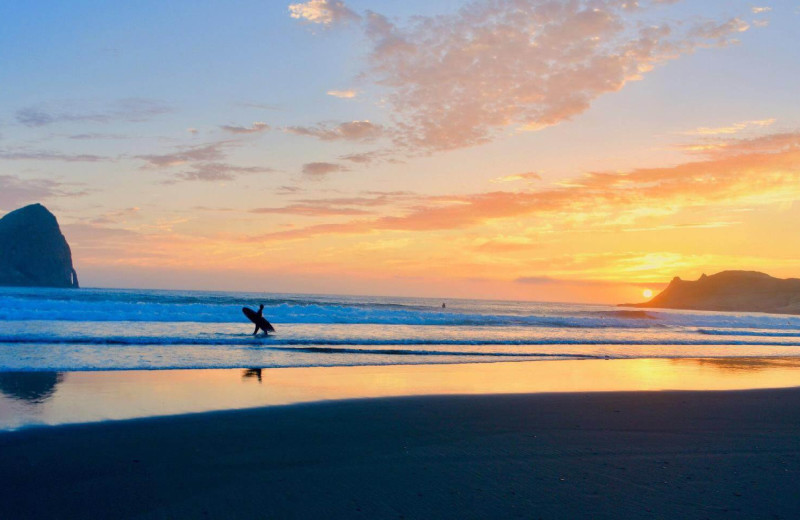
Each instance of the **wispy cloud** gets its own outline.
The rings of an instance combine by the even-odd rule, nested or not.
[[[536,191],[516,192],[501,191],[469,195],[441,196],[423,198],[406,214],[332,224],[327,224],[276,232],[253,238],[257,240],[280,240],[305,238],[326,234],[359,234],[382,230],[407,231],[425,231],[461,229],[500,219],[528,217],[545,217],[564,226],[571,222],[580,222],[582,229],[594,228],[625,229],[641,218],[669,215],[687,207],[729,207],[792,201],[800,197],[800,133],[784,134],[749,140],[731,140],[725,152],[700,161],[686,163],[671,167],[639,169],[620,173],[590,173],[560,187]]]
[[[768,119],[744,121],[725,126],[717,127],[700,127],[696,129],[682,132],[684,135],[703,136],[726,135],[735,134],[751,128],[762,128],[770,126],[775,123],[776,119],[774,118],[768,118]]]
[[[542,179],[540,174],[536,172],[527,172],[525,173],[508,175],[495,178],[490,181],[496,183],[505,183],[512,182],[525,181],[529,183],[533,181],[537,181]]]
[[[216,161],[224,158],[227,154],[222,150],[231,143],[224,141],[196,146],[182,147],[173,152],[162,154],[157,154],[139,155],[138,158],[144,160],[148,167],[155,168],[169,167],[183,165],[191,162],[204,161]]]
[[[5,210],[15,209],[23,205],[28,204],[55,197],[72,197],[86,195],[86,190],[76,189],[76,185],[71,185],[48,179],[25,179],[11,175],[0,175],[0,209]]]
[[[239,166],[231,164],[218,162],[203,163],[193,164],[190,169],[180,172],[176,174],[176,179],[188,181],[227,181],[232,180],[243,174],[274,173],[275,169],[267,167],[251,166]]]
[[[291,205],[280,207],[268,207],[258,208],[251,210],[252,213],[263,214],[283,214],[314,217],[351,216],[369,214],[370,212],[360,209],[343,207],[327,206],[308,204],[291,204]]]
[[[337,163],[323,162],[310,162],[312,163],[307,163],[302,166],[302,173],[312,177],[322,178],[331,173],[346,171],[349,169]]]
[[[86,107],[85,103],[71,102],[61,102],[58,107],[47,104],[27,107],[17,111],[15,116],[18,123],[31,127],[40,127],[60,123],[83,122],[106,123],[117,121],[140,122],[149,120],[156,116],[171,112],[172,108],[159,101],[141,98],[127,98],[119,100],[99,109]]]
[[[308,136],[328,141],[333,140],[367,141],[376,139],[384,134],[384,128],[367,120],[340,123],[333,126],[324,123],[311,127],[294,126],[286,128],[286,131],[298,135]]]
[[[697,143],[686,143],[678,146],[683,150],[713,158],[734,157],[739,155],[756,153],[769,154],[800,150],[800,140],[797,132],[785,132],[766,135],[752,138],[707,140]]]
[[[248,127],[244,126],[226,125],[221,125],[220,128],[225,131],[230,133],[239,135],[244,134],[252,134],[264,132],[270,129],[270,127],[267,123],[258,121],[252,123],[252,125]]]
[[[225,181],[232,180],[242,174],[270,173],[276,171],[272,168],[264,166],[241,166],[226,162],[228,154],[227,148],[236,144],[234,141],[220,141],[194,146],[183,146],[170,153],[160,154],[141,155],[136,157],[146,162],[143,168],[148,169],[158,169],[168,171],[173,177],[165,182],[171,184],[180,181]],[[180,171],[175,171],[176,167],[189,167]]]
[[[753,14],[760,14],[769,12],[773,9],[772,8],[767,6],[763,6],[759,7],[760,6],[756,6],[751,8],[751,10]]]
[[[114,158],[90,154],[72,154],[55,151],[43,150],[17,149],[19,150],[0,150],[0,160],[6,160],[43,161],[76,162],[104,162],[116,160]]]

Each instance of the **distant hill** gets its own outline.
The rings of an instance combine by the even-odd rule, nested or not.
[[[0,286],[73,287],[78,288],[77,274],[73,266],[70,247],[61,231],[55,216],[40,204],[33,204],[8,213],[0,221]]]
[[[624,304],[623,306],[646,308],[665,308],[722,311],[757,312],[788,314],[800,314],[800,278],[778,279],[761,272],[749,271],[724,271],[710,276],[704,274],[696,281],[685,281],[677,277],[672,280],[667,288],[648,302],[633,304]]]

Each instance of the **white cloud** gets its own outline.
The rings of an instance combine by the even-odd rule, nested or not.
[[[685,20],[641,20],[643,15],[657,15],[660,11],[648,9],[649,3],[639,2],[631,15],[631,3],[620,0],[578,0],[562,3],[546,0],[484,0],[473,2],[451,15],[412,18],[408,23],[397,23],[378,13],[366,11],[363,27],[372,44],[368,70],[363,75],[389,91],[386,98],[397,119],[396,145],[417,150],[447,150],[488,142],[507,127],[534,130],[557,124],[586,111],[599,96],[622,89],[628,81],[639,80],[657,65],[705,47],[716,47],[735,43],[733,36],[748,29],[748,24],[737,18],[696,23]]]
[[[752,7],[752,13],[756,14],[760,14],[764,13],[769,12],[773,9],[772,8],[767,6],[762,6],[764,7]]]
[[[327,26],[336,23],[359,20],[360,16],[349,8],[345,6],[344,2],[333,0],[311,0],[304,3],[290,4],[289,9],[291,18],[303,20],[312,23],[325,25]]]
[[[339,98],[343,98],[348,99],[357,97],[357,92],[354,90],[327,90],[327,95],[333,96]]]

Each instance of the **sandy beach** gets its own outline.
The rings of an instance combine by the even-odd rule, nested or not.
[[[798,518],[800,505],[800,389],[779,389],[718,392],[628,392],[410,397],[351,400],[25,430],[0,434],[0,518],[614,518]]]

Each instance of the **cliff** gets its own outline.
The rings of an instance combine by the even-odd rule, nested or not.
[[[77,274],[73,267],[70,247],[62,234],[55,216],[40,204],[33,204],[8,213],[0,221],[0,286],[78,287]]]
[[[684,281],[677,277],[672,280],[666,289],[646,303],[627,304],[623,306],[650,308],[665,308],[722,311],[757,312],[788,314],[800,314],[800,278],[778,279],[763,273],[752,271],[724,271],[710,276],[702,275],[697,281]]]

